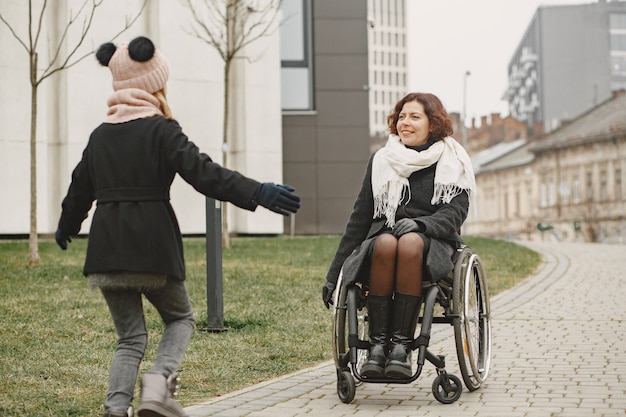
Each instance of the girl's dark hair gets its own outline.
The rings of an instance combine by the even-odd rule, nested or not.
[[[397,127],[398,119],[404,105],[408,102],[416,101],[422,104],[427,117],[428,117],[431,129],[431,139],[435,141],[440,140],[453,134],[453,126],[451,118],[438,97],[430,93],[409,93],[397,102],[392,112],[387,117],[387,121],[389,129],[392,134],[398,134]]]

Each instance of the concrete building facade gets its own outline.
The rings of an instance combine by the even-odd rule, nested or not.
[[[511,116],[526,123],[533,131],[530,136],[556,129],[565,122],[576,117],[611,97],[612,92],[626,87],[626,2],[601,0],[595,3],[561,6],[539,6],[508,65],[508,86],[503,98],[508,101]]]
[[[369,154],[368,63],[368,3],[360,0],[335,1],[331,0],[294,0],[300,3],[309,20],[302,25],[310,39],[304,43],[312,46],[310,59],[311,81],[308,100],[300,100],[301,104],[310,107],[290,109],[283,106],[284,179],[286,183],[294,185],[303,199],[301,208],[292,224],[297,234],[333,234],[342,232],[361,184]],[[283,72],[286,65],[283,59]]]

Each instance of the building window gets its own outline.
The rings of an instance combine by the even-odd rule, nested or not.
[[[504,219],[509,219],[509,196],[508,192],[504,192],[503,197],[504,208],[503,209],[504,215]]]
[[[543,208],[548,206],[548,188],[545,182],[540,183],[540,199],[539,206]]]
[[[571,192],[567,178],[562,178],[559,187],[559,192],[560,202],[563,204],[569,204],[569,200]]]
[[[556,193],[555,184],[553,179],[548,180],[548,205],[553,207],[556,203]]]
[[[615,200],[621,200],[622,198],[622,174],[621,169],[616,169],[615,172],[615,181],[614,179],[615,187]]]
[[[586,177],[586,197],[587,201],[592,201],[593,199],[593,179],[592,172],[587,172]]]
[[[572,201],[575,205],[576,204],[580,203],[581,199],[580,186],[580,184],[578,176],[574,176],[573,180],[572,193]]]
[[[287,16],[280,26],[281,81],[281,103],[283,111],[314,110],[312,40],[312,19],[311,0],[283,0],[280,7],[283,16]]]
[[[626,13],[614,13],[609,15],[610,35],[611,75],[615,76],[626,76]]]
[[[611,34],[610,41],[610,46],[611,50],[616,51],[622,51],[626,50],[626,33],[614,33],[616,34]]]
[[[626,13],[611,13],[609,17],[609,21],[610,29],[613,30],[623,29],[626,30]]]

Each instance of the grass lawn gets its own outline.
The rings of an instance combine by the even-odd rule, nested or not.
[[[109,365],[115,348],[116,336],[105,302],[99,292],[90,290],[82,271],[87,239],[75,239],[66,251],[60,251],[53,241],[40,241],[41,266],[28,267],[28,241],[0,242],[0,345],[0,416],[99,416],[107,385]],[[185,406],[318,363],[332,359],[332,313],[324,308],[321,298],[321,287],[339,239],[336,235],[315,237],[233,238],[230,249],[223,252],[224,323],[229,331],[214,333],[197,330],[194,335],[181,369],[182,389],[179,401]],[[515,243],[470,237],[465,240],[483,260],[486,266],[491,296],[514,285],[534,271],[540,263],[539,255]],[[206,276],[204,238],[185,239],[185,254],[188,278],[187,282],[199,329],[206,326]],[[146,318],[149,334],[149,345],[141,370],[150,368],[163,327],[156,311],[146,302]]]

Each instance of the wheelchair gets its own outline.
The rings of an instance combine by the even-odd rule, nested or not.
[[[484,266],[479,256],[472,251],[470,247],[464,245],[457,249],[453,257],[454,268],[447,277],[434,284],[425,281],[423,291],[423,313],[418,320],[419,336],[413,339],[412,350],[417,352],[416,368],[411,378],[405,379],[373,378],[362,378],[360,371],[370,347],[368,327],[367,302],[368,290],[366,285],[358,282],[345,286],[341,272],[334,296],[333,323],[333,344],[334,358],[337,374],[337,394],[342,402],[348,404],[354,399],[357,385],[364,383],[413,383],[420,375],[426,360],[435,366],[437,375],[432,385],[433,396],[441,403],[450,404],[460,399],[463,388],[461,380],[456,376],[445,371],[445,356],[432,354],[428,349],[432,323],[441,323],[453,325],[457,356],[462,379],[469,391],[477,391],[488,377],[491,357],[491,327],[490,306]],[[439,305],[442,313],[435,315],[435,304]]]

